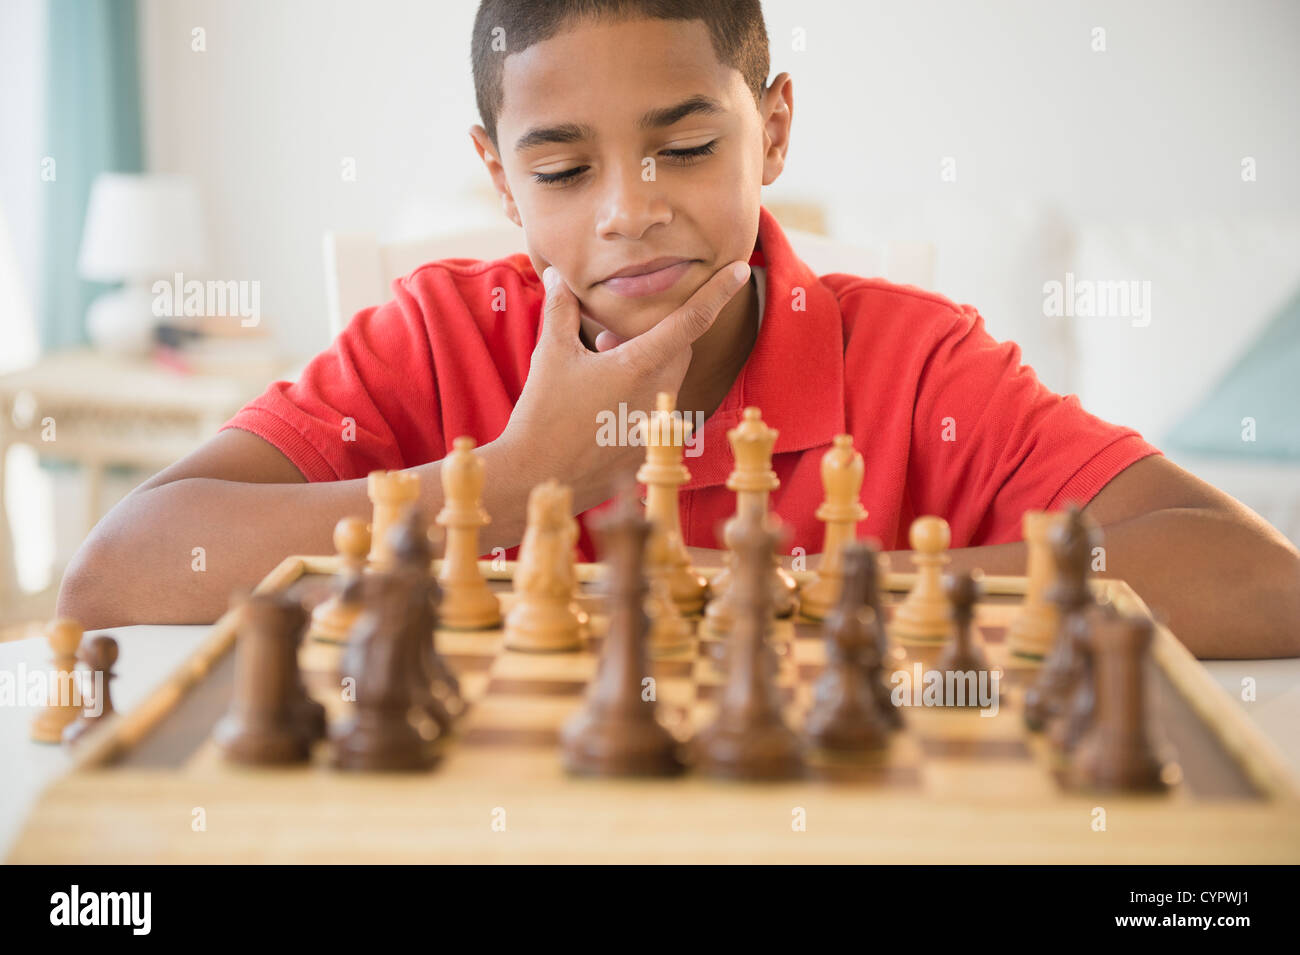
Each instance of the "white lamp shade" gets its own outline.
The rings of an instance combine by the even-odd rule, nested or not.
[[[177,175],[145,175],[102,173],[93,182],[77,269],[84,278],[94,281],[147,281],[177,271],[202,269],[207,257],[198,192],[190,178]]]

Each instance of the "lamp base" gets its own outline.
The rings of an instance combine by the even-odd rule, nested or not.
[[[105,293],[93,301],[87,310],[86,323],[88,337],[95,348],[104,352],[123,356],[138,357],[148,354],[153,344],[156,319],[152,311],[153,295],[147,285],[134,284]]]

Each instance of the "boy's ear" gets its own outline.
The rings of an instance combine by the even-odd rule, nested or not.
[[[763,185],[769,185],[778,178],[783,169],[790,142],[793,106],[793,85],[790,73],[782,73],[773,79],[763,97],[762,119],[767,147],[764,158],[764,170]]]
[[[505,173],[504,168],[486,130],[483,126],[477,124],[468,129],[471,139],[490,176],[495,190],[500,197],[506,216],[517,226],[522,226]]]

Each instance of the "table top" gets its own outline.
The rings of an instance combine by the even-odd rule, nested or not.
[[[1296,770],[1300,771],[1300,658],[1273,660],[1204,661],[1207,670],[1274,743]],[[0,706],[0,764],[9,769],[7,786],[0,787],[0,858],[8,852],[42,790],[70,766],[70,753],[63,748],[37,744],[29,740],[28,729],[35,710],[21,705]],[[211,630],[211,625],[192,626],[140,626],[112,629],[122,652],[113,690],[116,707],[124,712],[139,703],[182,662]],[[37,637],[0,645],[0,673],[13,674],[19,691],[27,673],[49,667],[49,649],[43,638]],[[1254,680],[1254,701],[1242,701],[1243,681]]]
[[[121,357],[86,349],[71,349],[44,355],[36,364],[0,376],[0,398],[8,398],[22,392],[32,392],[47,401],[88,403],[98,406],[165,407],[209,415],[213,408],[237,407],[265,386],[269,379],[262,369],[248,374],[235,369],[227,373],[181,373],[144,358]]]

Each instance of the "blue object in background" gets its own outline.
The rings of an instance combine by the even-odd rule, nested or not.
[[[102,171],[142,172],[142,135],[137,38],[136,0],[48,0],[48,91],[44,153],[55,160],[53,181],[45,182],[46,224],[43,276],[39,314],[42,346],[46,351],[84,343],[86,309],[95,296],[109,286],[82,280],[77,272],[77,260],[92,180]]]
[[[1240,460],[1300,461],[1300,288],[1204,401],[1174,426],[1163,443],[1164,450]],[[1250,418],[1254,423],[1254,440],[1243,439]]]

